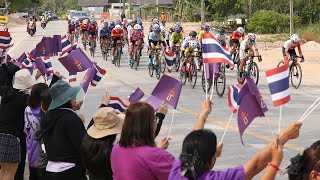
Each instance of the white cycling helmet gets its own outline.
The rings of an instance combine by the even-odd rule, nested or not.
[[[121,28],[121,27],[118,23],[115,27],[115,29],[120,30]]]
[[[300,39],[298,35],[296,34],[292,34],[290,38],[290,39],[292,42],[293,43],[298,43]]]
[[[85,19],[83,22],[83,24],[87,24],[88,23],[88,19]]]
[[[104,18],[103,23],[108,23],[108,21],[109,20],[105,19]]]
[[[197,41],[195,40],[190,40],[189,43],[189,48],[193,50],[194,49],[197,47]]]
[[[160,28],[162,33],[165,33],[166,31],[165,27],[161,26]]]
[[[240,34],[238,35],[242,35],[245,31],[242,27],[238,27],[237,30],[237,32]]]
[[[248,38],[250,42],[255,42],[256,39],[256,35],[253,33],[248,33]]]
[[[137,25],[134,25],[134,30],[141,30],[141,26],[139,24],[135,24]]]

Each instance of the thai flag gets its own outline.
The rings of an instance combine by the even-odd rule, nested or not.
[[[277,68],[266,71],[266,74],[269,88],[271,93],[271,97],[273,102],[273,105],[276,107],[284,104],[290,101],[289,82],[289,65],[290,64],[286,63],[282,66],[278,67]]]
[[[108,107],[112,107],[117,113],[123,113],[127,110],[128,106],[125,104],[123,102],[120,98],[116,97],[110,97],[110,101],[108,105]]]
[[[173,64],[174,64],[174,61],[176,57],[176,54],[174,52],[170,52],[164,51],[164,54],[167,66],[168,72],[171,73]]]
[[[226,63],[232,66],[234,65],[229,51],[227,48],[221,46],[219,42],[215,39],[213,35],[209,34],[204,34],[203,37],[202,41],[203,55],[203,59],[204,63]]]
[[[228,103],[230,110],[231,108],[232,113],[236,113],[241,101],[241,96],[239,94],[242,87],[242,85],[238,84],[236,85],[232,85],[228,87]]]
[[[60,55],[60,57],[65,56],[63,55],[69,54],[67,53],[73,49],[73,48],[71,44],[66,35],[65,35],[61,37],[62,51]]]
[[[27,53],[26,57],[22,62],[20,68],[24,68],[33,66],[33,61],[36,59],[29,53]]]
[[[70,72],[69,75],[69,83],[74,82],[76,82],[77,78],[77,72]]]
[[[72,51],[73,49],[74,51],[77,47],[77,42],[76,39],[73,43]]]
[[[53,68],[51,61],[51,58],[49,56],[45,56],[43,59],[43,61],[47,70],[47,74],[53,75],[52,74],[54,73]]]
[[[97,73],[94,75],[92,82],[91,80],[91,85],[94,87],[99,83],[102,78],[102,75],[103,77],[106,73],[106,71],[98,66],[99,65],[92,65],[94,66],[98,69],[96,70],[100,70],[95,72]]]
[[[5,31],[0,31],[0,49],[1,55],[3,51],[11,46],[10,43],[12,39],[9,32]]]

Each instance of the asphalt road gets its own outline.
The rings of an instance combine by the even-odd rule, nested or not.
[[[274,108],[272,104],[271,98],[264,72],[264,67],[260,67],[260,79],[258,87],[269,109],[266,113],[266,117],[256,118],[247,130],[243,137],[245,145],[241,144],[235,115],[232,120],[224,141],[224,146],[222,156],[218,158],[214,170],[224,170],[246,162],[257,152],[271,141],[271,133],[266,123],[268,121],[273,132],[277,132],[279,113],[279,108]],[[107,87],[111,96],[118,96],[124,100],[136,87],[140,87],[148,97],[158,81],[155,77],[150,77],[148,73],[146,50],[146,45],[143,51],[140,65],[137,71],[131,69],[127,64],[127,45],[123,53],[120,69],[111,64],[110,57],[107,62],[102,59],[100,48],[97,48],[96,56],[90,59],[107,70],[107,74],[97,87],[90,87],[86,96],[83,113],[85,114],[88,123],[96,109],[99,107],[102,94]],[[183,139],[190,131],[200,109],[201,102],[206,98],[201,86],[201,73],[198,73],[197,86],[193,89],[187,83],[183,88],[177,110],[175,110],[175,114],[171,136],[172,140],[168,149],[175,157],[178,157],[181,150]],[[16,26],[9,29],[12,35],[14,46],[10,49],[9,54],[16,59],[21,53],[31,51],[41,39],[44,36],[51,36],[57,34],[66,34],[67,24],[65,21],[48,22],[47,28],[41,29],[39,24],[35,36],[31,37],[26,33],[26,26]],[[304,112],[320,94],[320,81],[310,81],[302,79],[304,82],[298,90],[291,89],[291,101],[283,107],[282,118],[282,126],[285,127],[290,123],[298,119]],[[318,108],[306,119],[301,130],[300,137],[296,140],[289,141],[285,149],[284,159],[280,168],[286,168],[290,163],[290,158],[294,156],[320,138],[319,124],[320,110]],[[214,92],[213,99],[214,104],[212,112],[206,124],[206,128],[212,129],[216,134],[219,142],[231,113],[228,107],[227,100],[227,92],[221,99]],[[162,128],[158,137],[164,137],[168,135],[172,114],[171,106],[164,122]],[[66,70],[55,57],[53,61],[54,70],[60,72],[67,77],[68,74]],[[227,86],[236,83],[236,71],[227,70]],[[77,82],[71,85],[79,85],[84,73],[78,73]],[[174,72],[170,75],[179,79],[179,74]],[[277,176],[277,179],[287,179],[286,176]],[[78,48],[83,46],[78,42]],[[87,50],[87,56],[90,57],[89,51]]]

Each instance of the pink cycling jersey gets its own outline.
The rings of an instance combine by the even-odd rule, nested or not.
[[[130,37],[131,41],[136,42],[134,41],[142,40],[144,36],[144,33],[141,31],[132,30],[130,33]]]

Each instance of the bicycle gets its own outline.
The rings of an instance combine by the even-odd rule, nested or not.
[[[219,73],[215,73],[214,78],[212,79],[209,77],[207,77],[207,82],[208,84],[207,91],[206,90],[206,88],[205,83],[206,83],[204,71],[203,70],[202,77],[202,87],[204,92],[208,92],[210,92],[211,88],[212,88],[212,84],[214,84],[214,87],[219,98],[223,97],[225,91],[226,85],[226,80],[225,69],[226,67],[224,63],[219,63],[218,72]],[[212,66],[214,66],[213,64]],[[208,69],[210,69],[209,67]],[[221,88],[220,86],[221,84]]]
[[[164,51],[163,51],[160,57],[160,65],[161,63],[160,69],[161,67],[161,73],[164,74],[166,69],[166,61],[164,55]]]
[[[139,65],[140,57],[140,46],[139,42],[136,42],[133,47],[134,49],[133,48],[134,57],[133,61],[131,63],[131,69],[133,69],[133,67],[136,71]]]
[[[255,57],[257,57],[259,62],[263,61],[262,60],[261,55],[257,56],[251,56],[247,55],[246,59],[248,60],[249,58],[249,63],[247,63],[247,61],[244,62],[243,67],[244,68],[243,73],[243,78],[247,77],[249,76],[253,78],[253,79],[257,86],[258,85],[259,79],[259,69],[257,63],[253,61]],[[240,70],[239,72],[240,60],[239,62],[239,66],[237,66],[238,74],[237,79],[239,83],[239,84],[243,84],[244,82],[241,83],[240,80],[240,75],[239,77]]]
[[[302,70],[301,66],[297,60],[299,57],[302,60],[304,60],[304,57],[302,56],[298,56],[290,55],[290,58],[291,64],[289,64],[289,76],[291,84],[295,89],[298,89],[301,83],[302,79]],[[284,60],[281,60],[278,64],[277,68],[278,67],[285,64]],[[293,82],[296,80],[297,80],[297,83]]]
[[[91,56],[94,57],[95,51],[95,37],[94,36],[90,36],[90,40],[89,45],[90,43],[90,50],[89,48]]]
[[[156,48],[152,50],[152,56],[151,54],[152,60],[151,65],[149,65],[149,73],[150,77],[153,77],[154,71],[156,72],[156,78],[159,79],[160,79],[161,73],[162,72],[158,73],[157,73],[160,68],[161,71],[161,64],[159,60],[159,56],[160,54],[161,48]]]
[[[239,48],[240,44],[235,44],[234,46],[236,50],[235,51],[232,56],[232,60],[234,64],[235,65],[237,65],[238,68],[240,65],[239,51],[240,49]],[[233,70],[235,66],[232,66],[231,68],[230,66],[230,70]]]
[[[172,51],[175,52],[176,52],[176,59],[174,65],[175,63],[175,71],[178,72],[180,67],[180,62],[181,56],[180,45],[175,45],[172,47]]]
[[[187,61],[185,67],[186,68],[181,68],[180,73],[180,80],[184,86],[188,78],[188,81],[193,89],[195,87],[197,79],[197,68],[196,64],[197,59],[195,58],[199,57],[198,52],[199,51],[192,51],[194,52],[189,52],[191,53],[190,55],[186,57]]]
[[[79,37],[80,33],[79,35],[80,31],[79,33],[79,28],[76,28],[75,36],[76,40],[77,43],[78,41]]]
[[[103,59],[107,61],[108,54],[107,41],[106,39],[102,39],[102,53]]]
[[[83,39],[82,43],[84,47],[84,50],[86,50],[87,40],[87,31],[85,31],[83,35]]]
[[[120,41],[117,42],[117,47],[115,52],[114,53],[114,58],[115,64],[114,62],[115,66],[121,67],[120,66],[121,53],[122,47],[122,42]]]

